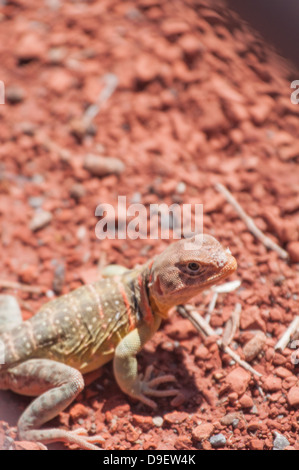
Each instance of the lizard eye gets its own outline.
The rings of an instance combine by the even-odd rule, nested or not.
[[[189,272],[196,273],[199,271],[201,267],[199,263],[194,262],[190,262],[189,264],[188,262],[187,268]]]

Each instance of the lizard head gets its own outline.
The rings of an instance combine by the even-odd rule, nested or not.
[[[213,236],[205,235],[196,235],[189,239],[182,239],[170,245],[159,255],[155,259],[151,268],[151,282],[149,283],[150,301],[157,313],[164,317],[166,316],[169,308],[186,302],[203,290],[215,284],[219,281],[224,279],[235,271],[237,267],[237,263],[235,259],[231,254],[229,249],[225,249]]]

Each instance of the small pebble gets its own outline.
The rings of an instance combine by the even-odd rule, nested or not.
[[[186,184],[183,182],[179,182],[176,187],[176,192],[179,194],[184,194],[186,190]]]
[[[53,47],[55,48],[51,48],[48,52],[48,58],[50,63],[53,64],[57,65],[63,63],[64,60],[66,56],[66,51],[64,48],[60,47]]]
[[[154,416],[152,420],[154,425],[157,427],[161,427],[162,426],[164,421],[162,417],[160,416]]]
[[[245,360],[249,362],[253,360],[264,348],[266,344],[267,339],[265,335],[262,331],[258,331],[255,335],[251,340],[246,343],[243,349],[244,357],[245,355]]]
[[[283,450],[290,445],[289,441],[281,434],[279,432],[275,431],[274,432],[275,438],[273,444],[273,450]]]
[[[46,297],[48,298],[52,298],[56,295],[55,294],[53,290],[48,290],[46,293]]]
[[[44,198],[40,197],[30,197],[28,200],[29,204],[32,208],[37,209],[41,207],[44,201]]]
[[[202,423],[194,428],[192,431],[192,436],[194,440],[200,442],[209,438],[212,433],[214,429],[214,426],[210,423]]]
[[[221,434],[213,435],[209,440],[209,441],[213,448],[218,448],[222,447],[226,445],[226,438],[223,434],[219,433]]]
[[[75,183],[70,189],[70,196],[75,199],[78,200],[85,196],[86,192],[86,191],[83,185],[79,183]]]
[[[116,158],[110,157],[105,157],[97,155],[92,154],[88,154],[85,158],[83,167],[93,175],[101,177],[110,174],[120,174],[124,171],[125,167],[124,163],[120,160]]]
[[[235,430],[237,428],[240,420],[238,419],[234,419],[232,422],[232,426]]]
[[[21,87],[17,86],[11,86],[6,88],[6,100],[11,104],[16,104],[22,102],[25,98],[25,92]]]
[[[41,211],[36,212],[30,223],[30,228],[33,232],[41,229],[48,225],[51,221],[52,220],[52,216],[51,212],[41,210]]]

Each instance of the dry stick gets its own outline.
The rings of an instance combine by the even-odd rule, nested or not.
[[[195,327],[200,333],[203,338],[210,336],[215,336],[216,334],[214,330],[211,327],[204,319],[192,306],[188,305],[179,305],[177,308],[178,312],[184,317],[189,319],[189,320]],[[262,375],[250,366],[247,362],[243,360],[228,346],[222,345],[222,339],[217,341],[218,346],[242,367],[258,377],[261,377]]]
[[[214,286],[210,289],[213,293],[211,300],[209,304],[207,314],[205,315],[205,319],[209,324],[212,313],[213,312],[216,305],[217,300],[220,293],[227,293],[231,292],[236,289],[241,285],[241,281],[239,280],[234,280],[236,281],[232,281],[221,284],[217,286]]]
[[[103,105],[110,97],[114,92],[118,84],[118,80],[117,76],[111,73],[109,73],[104,75],[102,79],[105,83],[105,85],[103,89],[99,95],[95,103],[89,106],[84,113],[82,119],[83,124],[85,129],[87,129],[101,109]],[[63,161],[69,161],[71,157],[70,151],[58,145],[45,134],[42,132],[37,133],[37,138],[40,144],[44,146],[46,150],[56,152]]]
[[[235,308],[231,316],[226,323],[224,331],[222,337],[222,344],[224,347],[229,345],[231,342],[236,332],[239,327],[240,322],[240,318],[242,307],[240,303],[236,303]]]
[[[211,316],[213,311],[214,311],[218,297],[218,292],[213,292],[213,294],[210,302],[208,308],[207,314],[205,315],[205,319],[207,323],[210,323]]]
[[[112,73],[109,73],[104,75],[102,79],[105,83],[105,87],[104,88],[99,95],[95,103],[89,106],[86,110],[83,116],[82,120],[85,126],[87,127],[90,125],[101,109],[103,105],[111,96],[114,92],[118,85],[118,79],[116,75]]]
[[[226,187],[219,183],[214,186],[226,199],[233,207],[244,222],[251,233],[259,240],[268,248],[273,250],[277,252],[279,256],[283,259],[289,259],[289,254],[283,249],[274,242],[261,231],[255,224],[252,218],[248,216],[240,205]]]
[[[291,340],[291,336],[295,334],[298,329],[299,331],[299,316],[296,316],[287,329],[275,346],[274,349],[277,350],[283,351]]]
[[[40,287],[27,285],[16,282],[4,280],[0,280],[0,288],[21,290],[25,292],[37,294],[41,294],[44,293],[44,289]]]

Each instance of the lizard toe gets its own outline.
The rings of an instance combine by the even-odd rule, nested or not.
[[[160,397],[177,396],[181,391],[172,388],[167,390],[158,390],[155,388],[161,384],[172,382],[176,382],[176,377],[170,374],[167,374],[152,378],[153,369],[154,369],[152,365],[148,367],[147,366],[144,376],[140,381],[141,385],[141,389],[144,399],[140,401],[144,402],[153,408],[152,403],[155,403],[147,397],[151,396],[156,397]],[[150,402],[151,404],[147,403]]]

